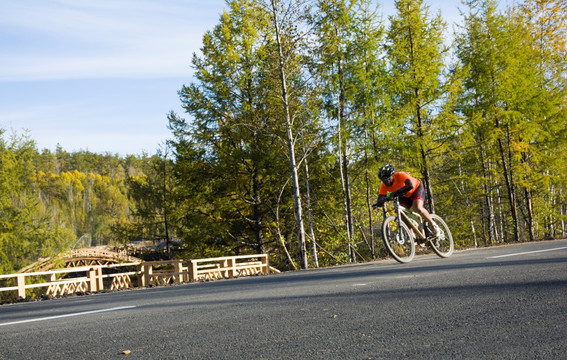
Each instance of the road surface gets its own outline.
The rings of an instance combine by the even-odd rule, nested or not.
[[[0,359],[566,359],[567,353],[567,239],[461,251],[446,260],[433,255],[418,256],[408,265],[388,260],[352,265],[211,282],[117,292],[0,306]]]

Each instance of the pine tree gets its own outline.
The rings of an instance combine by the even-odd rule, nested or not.
[[[217,250],[238,252],[242,248],[252,248],[261,253],[267,252],[266,244],[278,241],[274,238],[266,238],[272,219],[274,193],[285,180],[278,175],[285,164],[277,160],[285,148],[280,140],[285,132],[285,127],[270,105],[274,98],[274,91],[279,88],[274,80],[273,46],[275,37],[271,33],[271,24],[264,8],[254,1],[230,1],[228,12],[223,13],[219,23],[213,31],[207,32],[203,38],[202,56],[195,55],[193,59],[196,81],[184,87],[179,94],[185,110],[195,118],[189,123],[175,116],[170,116],[170,124],[176,137],[173,144],[177,158],[177,175],[192,178],[191,171],[206,168],[200,179],[210,183],[204,190],[206,202],[197,207],[212,224],[205,229],[213,230],[213,222],[218,227],[208,234],[211,244],[216,244]],[[186,155],[197,156],[198,166],[194,167],[181,163]]]
[[[351,180],[350,169],[351,137],[350,133],[352,128],[349,124],[353,98],[355,90],[353,86],[353,61],[349,61],[350,53],[353,49],[352,45],[353,11],[354,1],[338,0],[322,0],[318,2],[317,11],[312,20],[318,38],[319,46],[316,52],[318,56],[316,60],[318,64],[316,73],[324,87],[325,104],[330,118],[336,121],[336,146],[339,171],[343,196],[345,223],[348,242],[348,253],[349,261],[353,262],[355,258],[353,241],[354,235]]]
[[[363,199],[371,219],[369,163],[372,149],[376,150],[376,124],[381,104],[376,100],[382,96],[383,63],[380,59],[380,48],[383,30],[378,18],[376,9],[371,1],[320,0],[311,20],[318,42],[313,53],[313,73],[322,87],[324,104],[329,126],[331,138],[338,165],[338,174],[342,191],[345,224],[349,261],[355,261],[356,239],[355,235],[357,219],[358,198],[357,183],[353,180],[359,177],[358,171],[364,171],[366,195]],[[357,166],[358,161],[366,156],[366,168],[362,169]],[[368,243],[369,250],[373,252],[373,243]]]
[[[567,82],[565,77],[567,50],[567,2],[554,0],[528,0],[518,6],[513,15],[532,37],[531,49],[534,53],[530,73],[534,82],[534,93],[527,102],[528,120],[532,125],[529,138],[524,138],[524,142],[529,148],[522,151],[522,162],[524,166],[526,189],[525,197],[530,216],[530,236],[534,237],[535,223],[542,222],[546,231],[545,237],[565,236],[564,206],[561,200],[561,189],[565,187],[565,174],[563,169],[567,168],[565,161],[565,143],[567,132],[567,120],[565,114],[565,99],[567,95]],[[539,210],[530,210],[535,207],[532,200],[533,196]],[[545,214],[542,218],[539,214]],[[555,229],[561,228],[561,232]]]
[[[390,26],[387,37],[387,48],[389,64],[391,68],[390,90],[392,99],[392,117],[398,121],[398,140],[405,151],[406,159],[420,170],[427,197],[427,204],[431,211],[435,211],[432,188],[431,169],[433,161],[433,151],[438,150],[445,140],[438,131],[445,127],[437,109],[443,96],[443,85],[441,81],[443,66],[443,56],[447,50],[444,45],[442,35],[446,25],[439,14],[430,18],[429,9],[421,0],[395,0],[396,14],[390,17]],[[417,163],[413,161],[408,159],[416,159]]]

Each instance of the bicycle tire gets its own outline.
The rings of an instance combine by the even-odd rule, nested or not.
[[[449,257],[453,254],[454,248],[454,242],[450,230],[448,226],[442,218],[435,214],[431,214],[432,220],[434,221],[441,231],[441,235],[429,242],[434,252],[439,256],[443,258]]]
[[[404,223],[399,223],[396,216],[389,216],[384,221],[382,225],[382,239],[390,255],[397,261],[401,263],[407,263],[413,260],[415,253],[415,243],[414,238],[409,229]],[[401,231],[398,231],[398,226],[401,225]]]

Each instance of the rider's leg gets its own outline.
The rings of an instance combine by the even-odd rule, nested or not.
[[[433,235],[435,236],[439,235],[437,227],[433,221],[430,214],[427,209],[425,209],[424,205],[424,201],[421,199],[414,199],[412,205],[412,209],[413,211],[419,213],[430,225],[430,229],[435,232],[434,233]]]

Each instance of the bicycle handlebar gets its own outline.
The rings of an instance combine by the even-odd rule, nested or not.
[[[393,195],[393,192],[389,193],[391,197],[388,197],[386,194],[386,198],[385,200],[380,207],[377,202],[371,206],[373,207],[372,208],[384,207],[385,206],[387,201],[393,201],[398,199],[401,195],[399,194]]]

